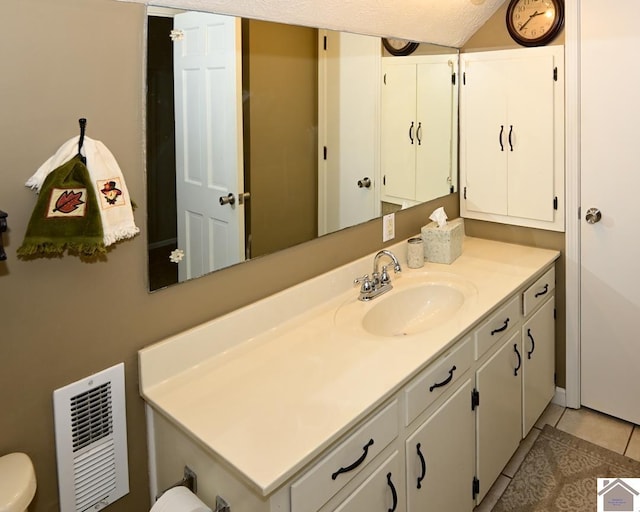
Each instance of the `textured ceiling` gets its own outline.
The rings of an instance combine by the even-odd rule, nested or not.
[[[461,47],[506,0],[224,0],[120,0],[155,5],[213,12],[358,33],[395,37],[456,47]]]

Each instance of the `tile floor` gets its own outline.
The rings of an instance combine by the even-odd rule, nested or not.
[[[527,437],[522,443],[480,505],[475,508],[473,512],[490,512],[504,491],[545,424],[549,424],[570,434],[640,461],[640,426],[632,424],[586,408],[577,409],[566,409],[558,405],[550,404]]]

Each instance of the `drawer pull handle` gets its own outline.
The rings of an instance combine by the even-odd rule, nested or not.
[[[494,335],[498,333],[500,333],[504,331],[508,328],[508,324],[510,320],[508,317],[504,322],[504,324],[502,327],[492,330],[490,334],[493,336]]]
[[[453,377],[453,373],[456,369],[456,368],[455,364],[449,371],[449,376],[443,381],[439,383],[434,383],[434,384],[430,386],[429,391],[433,392],[434,389],[445,386],[450,383]]]
[[[351,471],[356,468],[363,463],[367,456],[369,447],[374,444],[374,440],[370,439],[368,443],[363,447],[363,453],[360,458],[350,465],[346,467],[342,468],[342,467],[332,474],[331,478],[334,480],[341,474]]]
[[[518,363],[516,368],[514,370],[514,376],[517,376],[522,364],[522,361],[520,353],[519,353],[517,344],[514,344],[514,350],[516,354],[518,359]]]
[[[531,359],[531,357],[535,349],[535,342],[534,338],[531,333],[531,329],[527,329],[527,335],[531,341],[531,350],[527,352],[528,359]]]
[[[417,449],[417,454],[420,460],[421,468],[421,474],[417,479],[417,489],[421,489],[422,485],[422,481],[423,481],[426,475],[426,462],[424,457],[421,451],[421,443],[418,443],[416,447]]]
[[[548,292],[549,285],[547,284],[545,284],[544,288],[542,291],[538,292],[534,295],[534,298],[537,298],[544,295]]]
[[[387,511],[389,512],[393,512],[396,510],[398,502],[397,493],[396,489],[391,479],[392,475],[391,471],[387,475],[387,483],[391,490],[392,494],[392,501],[393,499],[392,507]]]

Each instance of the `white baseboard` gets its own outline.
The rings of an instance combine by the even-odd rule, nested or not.
[[[556,387],[555,393],[553,398],[552,399],[552,403],[559,405],[563,407],[567,407],[566,392],[565,388]]]

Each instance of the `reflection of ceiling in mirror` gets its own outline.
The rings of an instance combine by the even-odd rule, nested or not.
[[[387,0],[383,2],[372,2],[368,0],[324,0],[320,8],[317,1],[301,0],[270,0],[266,1],[244,0],[119,0],[194,10],[207,11],[344,31],[384,36],[392,36],[460,48],[494,13],[503,4],[505,0],[486,0],[482,2],[475,0]]]

